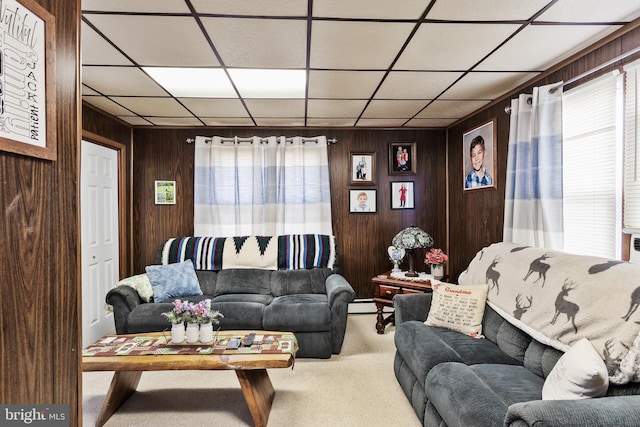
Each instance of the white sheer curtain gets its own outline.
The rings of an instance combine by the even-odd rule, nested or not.
[[[563,250],[563,244],[562,123],[562,82],[534,88],[533,94],[521,94],[518,99],[511,100],[511,111],[505,196],[504,241],[550,249]]]
[[[194,192],[194,236],[234,236],[300,234],[332,234],[330,186],[326,137],[320,136],[312,138],[284,137],[223,138],[215,136],[211,138],[197,137],[195,143]]]

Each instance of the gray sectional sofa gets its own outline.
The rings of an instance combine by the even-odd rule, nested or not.
[[[330,262],[319,262],[329,267],[315,267],[318,261],[298,264],[296,268],[276,269],[265,268],[264,253],[257,256],[251,253],[255,248],[243,249],[248,255],[235,250],[222,250],[238,244],[238,240],[219,238],[194,238],[167,239],[159,248],[158,265],[190,259],[194,262],[196,275],[203,295],[181,295],[180,299],[195,302],[208,298],[212,299],[212,308],[220,311],[224,316],[220,323],[222,330],[272,330],[293,332],[297,338],[299,346],[298,357],[327,358],[340,353],[346,328],[348,305],[354,298],[355,293],[344,277],[337,273],[337,262],[334,239],[330,243]],[[108,292],[105,301],[113,307],[116,333],[121,334],[161,331],[170,326],[161,313],[171,311],[173,299],[162,302],[144,302],[136,290],[128,286],[118,286]],[[301,236],[303,246],[311,246],[316,253],[325,252],[327,248],[321,249],[305,236]],[[278,236],[274,236],[271,245],[276,246]],[[205,256],[209,267],[203,270]],[[281,255],[286,251],[278,250],[274,256]],[[259,268],[249,268],[253,262]],[[225,263],[233,267],[224,268]],[[216,254],[215,247],[220,249]]]
[[[632,361],[623,371],[633,368],[637,373],[637,341],[640,315],[629,307],[634,289],[640,284],[640,266],[589,257],[570,256],[561,253],[500,243],[489,246],[479,252],[459,280],[461,285],[485,283],[492,277],[497,277],[497,284],[490,283],[488,300],[482,319],[482,340],[444,327],[427,326],[425,322],[434,300],[433,294],[417,294],[397,295],[394,299],[396,327],[394,372],[401,387],[424,426],[640,426],[640,383],[628,374],[621,376],[621,363]],[[567,399],[543,399],[543,387],[554,367],[567,348],[561,342],[573,342],[588,337],[603,363],[604,378],[609,375],[608,389],[603,397]],[[508,297],[511,290],[516,293],[512,311],[499,304]],[[624,342],[624,329],[629,329],[631,342]],[[541,272],[540,277],[529,272],[532,266]],[[536,329],[546,331],[548,339],[540,337]],[[552,304],[543,303],[545,294],[549,294]],[[597,330],[589,329],[595,323]],[[559,376],[569,376],[568,371]]]

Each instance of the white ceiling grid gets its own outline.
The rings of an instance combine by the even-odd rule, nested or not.
[[[83,0],[82,49],[82,76],[84,101],[135,126],[360,127],[445,127],[466,116],[640,16],[640,0],[327,0]],[[250,98],[235,94],[229,98],[178,97],[164,89],[142,69],[149,66],[266,69],[306,70],[307,84],[305,98]]]

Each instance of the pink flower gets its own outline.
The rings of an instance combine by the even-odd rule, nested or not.
[[[442,264],[448,261],[448,256],[440,249],[435,249],[431,248],[426,254],[424,260],[425,264],[436,265]]]

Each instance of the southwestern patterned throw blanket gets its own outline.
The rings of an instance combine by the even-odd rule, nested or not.
[[[315,234],[300,234],[297,235],[261,236],[215,237],[188,237],[168,239],[165,243],[162,253],[162,264],[181,262],[189,259],[193,261],[195,269],[204,270],[217,270],[233,268],[247,268],[277,270],[302,269],[318,267],[336,268],[336,243],[335,236]]]
[[[595,257],[573,255],[562,252],[507,243],[495,243],[479,251],[459,280],[460,285],[489,284],[489,293],[487,303],[508,321],[541,342],[563,351],[585,336],[602,356],[607,366],[611,382],[617,384],[640,381],[640,280],[640,265],[626,262]]]

